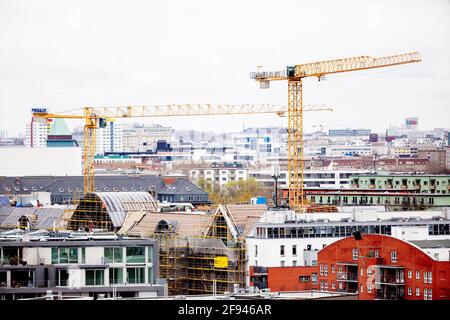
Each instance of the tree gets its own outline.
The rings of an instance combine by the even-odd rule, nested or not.
[[[209,200],[215,205],[221,204],[232,203],[249,203],[251,198],[257,196],[260,191],[260,187],[258,182],[253,178],[248,179],[246,180],[230,181],[221,187],[218,182],[213,182],[208,179],[200,178],[198,181],[198,185],[204,190],[208,193]]]

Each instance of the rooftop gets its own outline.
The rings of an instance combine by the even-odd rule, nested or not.
[[[415,245],[419,247],[424,249],[439,248],[450,248],[450,239],[445,239],[441,240],[420,240],[408,241]]]

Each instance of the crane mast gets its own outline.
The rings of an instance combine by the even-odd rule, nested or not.
[[[285,70],[279,71],[259,71],[250,73],[250,78],[260,82],[260,87],[266,89],[270,87],[270,81],[288,80],[288,172],[289,204],[292,209],[301,212],[305,210],[306,204],[304,193],[304,159],[303,125],[302,86],[302,79],[308,77],[318,77],[319,79],[325,75],[331,74],[386,67],[411,63],[421,61],[421,55],[417,52],[375,58],[368,56],[364,56],[324,61],[288,66]]]

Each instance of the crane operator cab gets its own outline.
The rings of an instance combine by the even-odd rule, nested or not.
[[[286,70],[287,77],[295,77],[295,66],[287,66],[287,72]]]

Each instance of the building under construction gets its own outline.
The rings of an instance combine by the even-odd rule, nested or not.
[[[161,208],[149,192],[98,192],[87,194],[65,209],[49,209],[15,208],[5,213],[4,221],[0,225],[29,229],[66,230],[91,232],[96,231],[112,231],[122,236],[157,239],[159,248],[159,270],[161,278],[167,279],[169,295],[221,294],[228,292],[233,292],[235,288],[246,288],[247,260],[245,242],[246,237],[256,223],[267,209],[265,205],[221,205],[213,212],[181,211],[180,207],[168,208],[173,212],[160,212]],[[55,210],[54,216],[41,215],[39,210]],[[47,217],[44,222],[43,217]]]
[[[221,205],[213,213],[177,211],[160,213],[158,204],[149,192],[98,192],[85,195],[63,214],[54,225],[76,231],[80,230],[87,231],[94,229],[113,231],[120,235],[147,238],[157,238],[159,246],[160,274],[167,281],[169,295],[218,294],[228,292],[233,292],[236,287],[246,288],[246,259],[245,239],[252,227],[260,218],[267,208],[263,205]]]
[[[246,288],[246,259],[245,237],[266,209],[264,205],[225,205],[219,207],[213,214],[199,213],[148,213],[126,233],[130,236],[153,237],[159,239],[160,275],[168,281],[168,291],[170,295],[218,294],[228,292],[233,292],[235,288]]]

